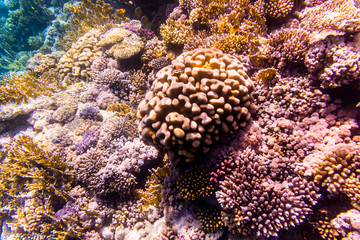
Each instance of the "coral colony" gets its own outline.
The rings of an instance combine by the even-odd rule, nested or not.
[[[245,239],[360,240],[360,10],[357,0],[135,0],[52,0],[1,0],[0,5],[0,209],[0,239],[75,240],[227,240]]]

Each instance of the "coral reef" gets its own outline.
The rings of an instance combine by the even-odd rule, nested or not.
[[[236,166],[235,170],[226,176],[224,180],[220,182],[220,190],[216,192],[216,196],[222,208],[225,210],[223,218],[226,226],[234,233],[241,236],[251,235],[255,234],[259,236],[277,236],[279,230],[300,224],[311,211],[311,206],[315,204],[318,197],[315,186],[299,176],[295,167],[288,166],[287,172],[283,171],[280,176],[272,176],[269,167],[270,165],[253,151],[248,149],[237,155],[235,160]]]
[[[197,153],[207,153],[213,142],[220,140],[220,136],[229,135],[241,127],[246,126],[246,122],[250,117],[253,86],[239,60],[218,50],[212,49],[200,49],[182,54],[169,66],[164,68],[157,73],[157,78],[154,82],[149,93],[145,95],[145,100],[140,103],[138,113],[141,120],[139,129],[144,142],[166,148],[169,158],[176,163],[183,161],[190,162],[194,160]]]
[[[197,169],[185,173],[182,175],[177,184],[177,187],[179,190],[184,199],[193,201],[200,198],[204,198],[208,197],[214,193],[214,187],[212,183],[210,181],[210,175],[203,169]]]
[[[265,12],[268,17],[276,19],[281,18],[287,17],[291,12],[293,10],[294,4],[294,0],[282,0],[278,1],[274,0],[266,0],[264,6]]]
[[[360,185],[359,178],[360,169],[359,166],[359,156],[358,149],[354,149],[354,146],[350,145],[339,145],[332,154],[326,156],[326,158],[322,159],[314,170],[314,182],[320,185],[330,193],[335,194],[343,193],[347,195],[352,202],[357,206],[360,200],[360,190],[358,186]]]
[[[341,0],[332,0],[324,2],[324,3],[314,7],[305,9],[299,13],[300,23],[303,28],[314,31],[315,30],[319,30],[330,29],[343,31],[348,32],[358,32],[360,27],[359,17],[360,11],[355,2],[351,1]]]

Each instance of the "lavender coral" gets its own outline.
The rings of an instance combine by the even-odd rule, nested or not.
[[[145,100],[140,103],[138,113],[141,120],[139,127],[142,138],[146,143],[165,148],[168,152],[169,158],[177,163],[182,161],[191,162],[199,152],[207,153],[212,143],[220,140],[220,136],[230,135],[236,130],[246,125],[246,121],[250,119],[250,111],[252,107],[252,97],[253,85],[246,73],[244,68],[239,60],[232,56],[215,49],[199,49],[181,54],[170,66],[159,71],[150,91],[146,95]]]

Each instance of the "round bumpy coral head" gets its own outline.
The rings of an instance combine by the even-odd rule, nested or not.
[[[139,104],[138,117],[142,118],[139,128],[142,138],[146,143],[165,148],[168,152],[169,158],[177,164],[184,161],[189,162],[193,161],[198,154],[207,153],[211,145],[223,136],[230,135],[240,127],[244,127],[251,116],[249,111],[252,107],[253,98],[252,93],[254,89],[253,84],[245,72],[245,68],[238,59],[217,49],[199,49],[183,53],[168,66],[159,71],[150,91],[146,94],[145,99]]]

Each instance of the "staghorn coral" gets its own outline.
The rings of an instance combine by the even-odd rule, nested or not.
[[[281,163],[276,163],[276,166],[271,167],[273,163],[265,162],[267,161],[248,148],[242,152],[239,152],[235,160],[236,164],[236,168],[220,182],[220,190],[216,192],[216,197],[222,208],[224,210],[223,217],[225,224],[229,229],[233,233],[240,236],[250,236],[255,235],[268,237],[273,236],[277,236],[279,231],[300,224],[311,211],[311,206],[315,204],[319,195],[315,192],[316,188],[313,183],[309,183],[299,174],[299,170],[289,164],[284,163],[284,169],[279,170],[278,174],[271,174],[275,169],[279,169]]]
[[[119,204],[116,208],[114,213],[112,217],[112,224],[116,227],[122,225],[125,227],[133,227],[139,220],[144,219],[145,215],[144,214],[141,210],[141,204],[139,200],[129,200]]]
[[[197,199],[202,198],[208,197],[214,193],[214,186],[210,181],[210,175],[203,169],[196,169],[191,171],[190,171],[183,174],[177,183],[177,187],[181,193],[182,197],[187,200],[193,201]]]
[[[330,29],[343,31],[348,32],[358,32],[360,29],[360,9],[356,6],[354,1],[340,0],[329,0],[317,6],[309,8],[305,8],[302,12],[299,13],[300,23],[301,27],[312,31],[316,30],[320,31],[326,29]]]
[[[73,200],[69,194],[72,178],[74,173],[61,157],[46,151],[38,146],[31,137],[24,135],[19,135],[17,138],[12,140],[9,145],[5,145],[6,154],[2,161],[0,169],[0,185],[1,207],[14,221],[9,224],[14,232],[21,233],[29,236],[33,234],[46,238],[50,238],[65,239],[66,236],[75,236],[80,237],[87,226],[81,226],[81,223],[68,219],[68,221],[59,221],[56,216],[55,209],[65,202]]]
[[[284,18],[288,16],[291,12],[293,10],[294,4],[294,0],[279,0],[281,1],[275,0],[265,0],[264,8],[267,16],[274,19]]]
[[[146,94],[145,99],[138,106],[138,117],[142,118],[139,127],[142,138],[146,143],[165,148],[170,159],[178,164],[182,161],[190,162],[194,160],[197,153],[207,153],[212,143],[220,140],[220,136],[230,135],[236,130],[246,125],[246,121],[250,118],[250,112],[252,105],[252,96],[253,86],[239,60],[232,56],[215,49],[201,49],[181,54],[170,66],[164,68],[158,72],[150,91]]]
[[[29,98],[33,98],[42,95],[49,95],[53,93],[56,88],[56,83],[55,78],[56,74],[51,71],[44,74],[40,76],[36,73],[31,71],[32,72],[20,73],[21,74],[12,73],[4,76],[0,86],[0,105],[9,102],[13,102],[17,103],[24,102]]]
[[[313,173],[314,177],[314,182],[322,187],[332,194],[337,194],[342,193],[346,194],[355,206],[358,206],[360,199],[360,183],[359,176],[360,178],[359,155],[359,150],[354,148],[352,145],[341,145],[336,148],[332,154],[328,155],[317,164],[319,165],[315,168]]]
[[[169,168],[168,164],[167,164],[162,167],[159,167],[155,169],[151,169],[150,171],[151,173],[147,178],[145,185],[145,190],[137,190],[137,194],[139,195],[141,203],[142,203],[142,208],[144,212],[147,212],[150,207],[152,206],[157,207],[159,207],[161,202],[162,198],[161,192],[163,187],[163,182],[165,178],[169,175]]]

